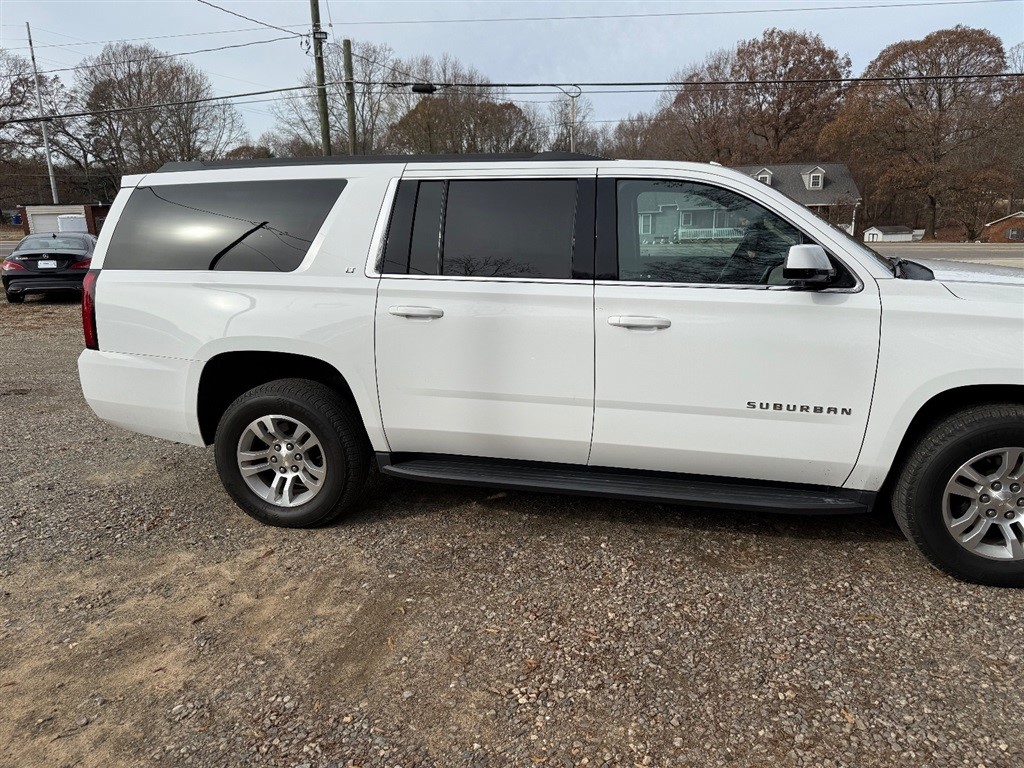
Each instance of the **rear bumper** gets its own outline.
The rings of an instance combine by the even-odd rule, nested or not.
[[[73,274],[52,275],[48,274],[27,276],[20,274],[16,277],[7,275],[3,276],[3,286],[8,293],[21,294],[40,292],[65,291],[81,291],[84,278],[87,270],[75,270]]]
[[[205,445],[199,427],[192,384],[198,380],[198,373],[202,363],[190,360],[85,350],[78,359],[79,374],[84,397],[96,415],[105,421],[128,430],[172,441],[199,446]]]

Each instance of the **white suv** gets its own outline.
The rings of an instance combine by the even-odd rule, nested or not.
[[[154,174],[124,178],[87,275],[83,314],[88,348],[78,361],[85,398],[99,417],[131,430],[198,446],[213,444],[223,484],[241,508],[264,523],[309,527],[329,521],[356,503],[374,459],[383,473],[404,478],[796,513],[867,511],[883,492],[904,532],[937,566],[966,580],[1024,587],[1024,272],[1006,268],[886,260],[763,183],[718,166],[545,154],[530,157],[368,158],[173,164]]]

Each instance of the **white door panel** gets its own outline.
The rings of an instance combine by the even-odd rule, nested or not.
[[[880,301],[873,283],[857,293],[598,283],[595,294],[596,392],[592,465],[841,486],[855,464],[865,430],[872,394],[879,336]]]
[[[380,400],[389,448],[395,452],[425,452],[586,464],[590,443],[593,413],[593,283],[389,277],[380,280],[376,314],[376,351]]]

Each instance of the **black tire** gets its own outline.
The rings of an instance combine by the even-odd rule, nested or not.
[[[217,468],[224,486],[231,497],[247,514],[268,525],[297,528],[324,525],[338,518],[353,507],[362,494],[370,468],[370,446],[360,419],[354,409],[326,385],[303,379],[279,379],[257,387],[238,397],[224,412],[216,431],[215,452]],[[306,503],[290,508],[276,505],[258,496],[243,479],[236,455],[242,434],[253,421],[273,413],[296,419],[309,427],[319,440],[327,468],[323,487]]]
[[[991,586],[1024,588],[1024,559],[997,560],[972,552],[956,540],[944,521],[942,505],[946,485],[964,463],[988,451],[1003,448],[1024,446],[1024,406],[1015,404],[989,404],[971,407],[946,417],[927,431],[910,453],[898,474],[892,492],[893,513],[901,530],[937,568],[966,581]],[[1003,513],[1015,512],[1018,522],[1024,509],[1016,507]],[[1022,526],[1015,524],[1010,528],[1019,532]],[[1018,496],[1024,498],[1024,490]]]
[[[19,304],[24,302],[25,297],[23,293],[14,293],[5,291],[7,301],[12,304]]]

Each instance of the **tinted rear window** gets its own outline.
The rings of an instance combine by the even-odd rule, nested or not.
[[[62,236],[41,235],[25,237],[18,245],[15,250],[87,250],[89,245],[84,238],[73,236]]]
[[[132,194],[116,225],[103,265],[110,269],[213,270],[224,271],[291,271],[298,267],[345,185],[344,179],[204,183],[137,188]]]
[[[448,190],[443,239],[442,275],[569,279],[572,275],[571,263],[576,199],[576,180],[487,180],[483,181],[451,181]]]

